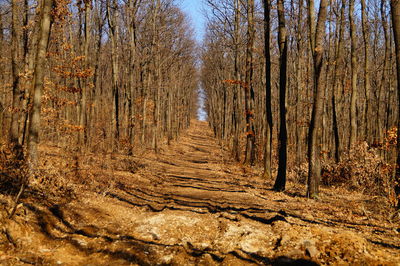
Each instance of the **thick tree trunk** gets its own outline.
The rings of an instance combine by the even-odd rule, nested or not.
[[[303,71],[302,69],[303,65],[302,65],[304,61],[302,55],[302,33],[300,29],[302,28],[303,6],[303,0],[299,0],[299,5],[297,21],[296,46],[297,50],[296,73],[296,102],[295,117],[296,125],[295,129],[296,133],[296,137],[295,141],[297,145],[296,146],[296,160],[298,167],[302,163],[305,156],[303,153],[303,136],[304,128],[301,124],[301,120],[304,119],[301,115],[301,109],[302,91],[304,87],[304,80],[302,75]]]
[[[372,118],[370,99],[371,84],[370,83],[370,52],[369,54],[370,46],[369,37],[368,22],[368,18],[366,12],[366,4],[365,0],[361,0],[362,16],[362,29],[364,44],[364,80],[365,100],[364,123],[364,132],[365,138],[368,142],[372,142],[371,118]]]
[[[11,5],[12,12],[11,13],[11,19],[12,23],[11,32],[11,50],[12,58],[11,62],[12,82],[12,109],[10,131],[10,135],[9,139],[12,144],[18,144],[19,123],[18,123],[20,111],[20,100],[21,96],[20,79],[20,38],[19,33],[20,29],[18,19],[19,21],[18,12],[18,0],[12,0]]]
[[[4,123],[4,113],[5,107],[4,109],[5,100],[2,98],[4,98],[4,94],[2,92],[2,96],[0,98],[0,134],[4,136],[5,135],[4,132],[5,127],[3,123]],[[0,13],[0,47],[3,47],[4,43],[3,21],[3,16],[1,12]],[[3,80],[4,80],[4,67],[1,63],[0,65],[0,79]]]
[[[23,100],[21,106],[22,113],[19,124],[19,131],[20,129],[19,138],[19,143],[24,146],[27,134],[28,127],[27,129],[28,124],[29,112],[28,107],[31,101],[33,78],[34,66],[35,62],[36,50],[39,34],[39,30],[33,29],[31,33],[31,40],[29,41],[28,35],[29,19],[28,21],[29,11],[29,5],[28,0],[24,0],[24,49],[25,71],[24,93]],[[40,13],[38,8],[35,16],[39,17]],[[35,24],[39,24],[38,23],[35,18]]]
[[[53,5],[53,0],[44,0],[43,4],[41,21],[40,26],[40,30],[37,49],[34,76],[33,105],[30,117],[29,131],[28,142],[28,158],[29,166],[32,173],[37,169],[38,161],[38,152],[37,147],[39,143],[40,120],[41,104],[42,92],[44,84],[45,62],[50,33],[51,23],[51,12]]]
[[[135,69],[136,63],[136,42],[137,44],[136,35],[136,17],[137,1],[129,0],[129,9],[130,21],[129,26],[130,42],[129,73],[129,95],[130,93],[129,102],[130,106],[129,107],[129,124],[128,122],[129,128],[130,150],[130,154],[133,155],[133,150],[135,135],[135,123],[134,119],[135,113],[135,75],[136,67]]]
[[[320,151],[319,147],[320,143],[319,132],[321,125],[321,121],[323,101],[322,71],[323,65],[323,56],[324,50],[323,45],[323,41],[325,33],[325,23],[327,15],[327,0],[321,0],[315,33],[311,31],[310,40],[313,57],[314,71],[314,90],[312,114],[309,131],[308,156],[309,154],[309,169],[307,185],[307,197],[314,198],[318,196],[319,190],[319,184],[321,175],[320,156]],[[313,29],[312,24],[313,12],[313,0],[309,0],[309,9],[310,29]],[[315,47],[312,46],[314,39],[315,41]]]
[[[357,95],[357,73],[358,69],[357,64],[357,57],[356,53],[357,45],[356,26],[354,20],[354,8],[355,0],[349,0],[349,15],[350,27],[351,49],[351,91],[350,114],[350,133],[349,148],[350,150],[357,140],[357,114],[356,105],[358,96]]]
[[[275,191],[285,191],[286,179],[287,155],[287,137],[286,114],[286,96],[287,74],[287,34],[286,30],[285,21],[284,0],[278,0],[278,18],[279,22],[278,33],[278,41],[280,54],[279,63],[280,68],[279,85],[279,105],[280,123],[278,145],[279,162],[278,169],[278,174],[274,186]]]
[[[390,73],[389,70],[391,67],[390,62],[391,52],[390,45],[391,41],[390,34],[390,28],[389,28],[385,5],[387,1],[381,1],[381,5],[380,7],[382,24],[383,30],[385,47],[384,56],[383,69],[381,78],[381,82],[377,94],[377,98],[378,104],[376,112],[377,116],[376,122],[377,132],[377,137],[379,142],[382,141],[385,127],[385,109],[386,104],[385,100],[385,96],[387,88],[390,87],[389,77]],[[382,151],[383,155],[385,155],[385,151]]]
[[[398,96],[397,103],[399,109],[400,107],[400,49],[400,0],[391,0],[391,13],[393,28],[395,45],[396,57],[396,61],[397,83],[397,98]],[[397,130],[398,128],[397,137],[397,155],[395,175],[395,191],[397,199],[397,206],[400,210],[400,136],[399,132],[400,124],[400,111],[397,114]]]
[[[264,40],[265,68],[266,72],[265,81],[265,113],[266,117],[265,122],[265,139],[264,162],[264,178],[269,180],[272,176],[271,170],[272,162],[272,131],[273,127],[271,98],[271,65],[270,42],[270,15],[271,5],[270,0],[263,0],[264,8]]]
[[[160,104],[161,76],[161,68],[160,51],[159,37],[158,35],[159,33],[157,25],[159,24],[158,19],[159,21],[159,14],[161,6],[160,0],[156,0],[154,4],[152,22],[152,31],[151,54],[153,56],[152,63],[152,71],[153,82],[152,86],[156,87],[153,100],[154,104],[153,113],[153,129],[152,127],[153,137],[152,144],[153,148],[156,153],[158,152],[158,135],[160,130],[159,127],[160,123],[159,118]]]
[[[87,135],[88,131],[87,124],[87,107],[86,107],[89,84],[89,76],[84,77],[82,82],[83,84],[81,93],[80,106],[79,122],[81,129],[79,133],[79,146],[85,146],[87,142]],[[91,4],[89,0],[84,0],[84,16],[85,14],[84,21],[84,42],[83,46],[84,50],[83,53],[85,58],[84,63],[84,68],[89,69],[90,67],[89,53],[90,35],[90,14]]]
[[[240,149],[239,136],[240,120],[239,113],[240,97],[239,99],[240,84],[235,84],[233,91],[233,112],[232,117],[234,130],[233,128],[233,145],[232,149],[233,157],[236,161],[240,161]],[[234,31],[234,76],[236,81],[240,81],[239,51],[240,37],[240,5],[239,0],[235,0],[235,4]]]
[[[248,22],[247,37],[246,60],[246,68],[245,91],[246,125],[246,148],[245,163],[247,164],[254,165],[255,161],[256,138],[255,134],[254,119],[254,100],[253,75],[253,59],[254,39],[255,35],[254,16],[254,0],[247,0],[247,16]]]
[[[111,42],[111,54],[112,76],[112,96],[114,104],[113,105],[113,112],[114,116],[112,120],[113,128],[112,126],[113,134],[113,141],[112,139],[113,146],[113,150],[118,150],[119,144],[120,128],[119,105],[119,63],[117,51],[118,51],[118,38],[117,17],[117,13],[118,5],[116,0],[113,0],[112,6],[111,8],[110,4],[109,0],[107,2],[107,16]]]
[[[345,4],[345,0],[342,0],[341,4],[339,22],[339,26],[337,29],[337,39],[335,51],[335,62],[333,82],[332,81],[333,89],[331,101],[332,103],[332,118],[334,141],[335,145],[334,146],[334,157],[337,164],[340,160],[341,152],[341,148],[339,132],[338,115],[338,107],[337,96],[339,89],[339,83],[341,82],[339,73],[341,68],[343,59],[342,58],[343,43],[344,33],[344,18]]]
[[[102,38],[104,30],[104,26],[105,22],[102,18],[102,14],[104,9],[104,3],[100,2],[95,8],[96,12],[95,15],[97,34],[96,34],[95,57],[94,71],[93,84],[93,106],[91,109],[91,116],[96,117],[96,119],[90,119],[91,127],[98,122],[99,115],[100,111],[99,105],[101,104],[102,92],[101,82],[101,78],[100,74],[101,68],[100,64],[102,44]],[[90,139],[91,143],[93,141],[91,137]],[[106,136],[103,134],[103,139]]]

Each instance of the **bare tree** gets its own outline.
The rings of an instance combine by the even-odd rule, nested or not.
[[[53,0],[43,0],[42,13],[40,25],[40,29],[38,41],[34,74],[33,106],[30,117],[28,144],[28,162],[29,162],[31,171],[37,170],[38,158],[38,150],[40,126],[42,93],[44,84],[46,54],[49,41],[50,31],[52,22],[51,13],[53,6]]]
[[[240,83],[235,84],[233,94],[233,124],[234,128],[233,135],[233,148],[232,146],[233,155],[236,161],[240,161],[240,149],[239,136],[240,128],[239,130],[240,124],[240,114],[239,116],[240,108],[240,100],[239,96],[240,88]],[[239,49],[240,47],[240,4],[239,0],[235,0],[234,13],[234,76],[236,81],[240,81],[240,64],[239,66],[240,57],[239,59],[240,53]]]
[[[364,45],[364,81],[365,103],[364,120],[363,122],[365,127],[364,130],[364,135],[368,142],[371,142],[372,137],[371,122],[369,118],[372,117],[370,100],[371,96],[370,95],[371,90],[370,67],[370,43],[369,38],[370,38],[368,26],[368,17],[366,9],[366,0],[361,0],[362,30],[363,39]]]
[[[285,191],[286,179],[287,155],[287,137],[286,114],[286,96],[287,74],[287,56],[288,52],[287,41],[287,34],[285,22],[284,0],[278,0],[278,18],[279,22],[278,35],[278,42],[280,54],[279,65],[280,69],[279,76],[279,105],[280,123],[278,145],[279,160],[278,173],[274,186],[274,191]]]
[[[113,123],[114,134],[114,148],[118,149],[120,133],[119,99],[120,88],[119,79],[119,63],[117,51],[118,47],[118,27],[117,22],[118,4],[116,0],[112,0],[110,4],[111,0],[107,0],[107,19],[109,30],[109,34],[111,41],[111,48],[112,82],[112,98],[114,99],[113,112],[114,114]]]
[[[309,0],[309,13],[310,37],[311,50],[313,55],[314,75],[314,91],[313,100],[312,115],[309,130],[308,144],[309,148],[308,152],[309,160],[309,169],[307,185],[307,197],[311,197],[314,198],[318,196],[319,190],[319,185],[321,174],[321,170],[319,148],[320,141],[318,132],[321,126],[323,99],[323,89],[322,78],[323,58],[324,48],[323,43],[325,32],[325,23],[327,15],[327,0],[321,0],[320,5],[317,24],[315,28],[315,32],[313,32],[314,28],[313,14],[314,2],[313,0]]]
[[[272,117],[271,94],[271,65],[270,42],[270,33],[271,29],[270,20],[270,15],[271,5],[270,0],[263,0],[264,10],[264,44],[265,66],[265,113],[266,117],[265,136],[264,164],[264,177],[269,180],[272,176],[271,172],[272,156],[272,143],[273,121]]]
[[[396,58],[397,86],[398,99],[397,100],[398,107],[400,108],[400,49],[400,0],[391,0],[390,5],[391,3],[391,14],[393,26],[394,39],[395,43]],[[397,207],[400,208],[400,136],[399,132],[400,124],[400,112],[398,112],[397,123],[397,155],[395,175],[395,191],[397,198]]]
[[[357,73],[358,69],[356,52],[357,46],[356,28],[354,18],[354,12],[355,14],[354,8],[355,0],[349,0],[349,14],[350,28],[351,50],[351,90],[350,113],[350,132],[349,149],[354,145],[357,139],[357,109],[356,105],[358,97],[357,96]]]
[[[12,0],[11,3],[12,28],[11,29],[11,46],[12,60],[11,64],[12,78],[12,111],[10,131],[10,142],[14,144],[18,144],[18,131],[19,133],[18,125],[20,102],[20,89],[20,58],[20,38],[19,15],[19,9],[18,0]]]
[[[253,165],[255,161],[256,138],[255,134],[254,119],[254,99],[253,70],[253,54],[255,33],[254,24],[254,0],[247,0],[247,20],[248,25],[247,32],[246,64],[245,87],[245,101],[246,123],[246,148],[245,163]]]
[[[336,32],[337,38],[335,48],[335,61],[333,77],[332,81],[333,89],[331,101],[332,107],[332,124],[334,139],[334,158],[337,163],[340,161],[341,145],[339,133],[338,116],[338,109],[337,96],[339,92],[340,88],[339,84],[341,83],[341,77],[340,72],[343,72],[341,65],[343,61],[343,50],[344,28],[344,20],[345,4],[345,0],[342,0],[340,4],[340,13],[337,24],[340,24],[336,28]]]

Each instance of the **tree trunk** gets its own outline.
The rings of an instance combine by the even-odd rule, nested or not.
[[[39,143],[40,120],[41,104],[42,92],[44,84],[45,62],[50,33],[51,23],[51,12],[53,5],[53,0],[44,0],[43,3],[42,14],[40,26],[40,30],[35,63],[34,79],[33,102],[33,107],[30,116],[30,120],[28,142],[28,160],[30,169],[32,174],[37,168],[38,162],[38,156],[37,147]]]
[[[351,49],[351,91],[350,114],[350,133],[349,148],[350,150],[357,140],[357,112],[356,108],[357,98],[357,69],[358,71],[357,62],[357,57],[356,53],[357,45],[356,26],[354,20],[354,8],[355,0],[349,0],[349,15],[350,27]]]
[[[391,0],[391,13],[393,28],[395,45],[396,59],[397,83],[397,98],[398,96],[397,103],[399,109],[400,107],[400,49],[400,0]],[[400,112],[398,112],[397,117],[397,155],[395,175],[395,190],[397,201],[397,206],[400,210],[400,136],[399,132],[400,124]]]
[[[245,163],[247,164],[254,165],[255,159],[255,142],[256,140],[254,124],[254,99],[253,76],[253,59],[254,39],[255,35],[254,22],[254,0],[247,0],[247,16],[248,22],[247,37],[246,60],[246,67],[245,90],[246,126],[246,148]]]
[[[19,30],[18,5],[19,0],[12,0],[11,5],[12,12],[11,13],[12,26],[11,31],[11,50],[12,58],[11,62],[12,82],[12,109],[10,131],[10,143],[14,144],[14,145],[18,144],[19,131],[18,124],[20,109],[21,88],[20,87],[20,44]]]
[[[152,63],[152,72],[153,82],[152,86],[155,86],[155,90],[153,102],[154,102],[153,115],[153,129],[152,127],[153,134],[152,145],[155,152],[158,153],[158,143],[159,123],[160,125],[159,116],[160,105],[161,75],[161,68],[160,63],[161,65],[159,46],[159,33],[157,25],[159,24],[158,20],[159,16],[159,12],[161,7],[161,3],[160,0],[156,0],[154,4],[152,22],[152,33],[151,52],[151,56],[153,56]]]
[[[28,19],[29,15],[29,5],[28,0],[25,0],[24,3],[24,48],[25,72],[26,78],[24,85],[24,93],[23,100],[21,105],[22,113],[20,120],[19,127],[20,132],[19,135],[19,144],[24,145],[26,140],[29,112],[29,105],[31,101],[33,78],[34,67],[36,52],[37,43],[39,35],[39,30],[33,29],[31,33],[31,40],[29,43],[29,37],[28,33],[29,21]],[[39,8],[38,7],[35,16],[40,17]],[[35,24],[39,24],[35,20]]]
[[[302,55],[302,33],[300,29],[302,28],[303,4],[303,0],[299,0],[299,7],[297,21],[296,43],[297,47],[297,51],[296,74],[296,107],[295,114],[296,128],[295,126],[296,134],[296,140],[295,138],[296,146],[296,158],[297,164],[299,167],[305,156],[303,153],[303,137],[304,127],[301,122],[302,119],[304,119],[301,115],[301,97],[302,97],[301,93],[304,87],[302,64],[304,61]]]
[[[135,79],[136,53],[136,20],[135,15],[136,17],[137,1],[129,0],[129,9],[130,21],[129,25],[130,41],[130,54],[129,82],[130,90],[129,88],[130,95],[129,118],[129,128],[130,150],[130,155],[134,154],[133,153],[133,148],[134,142],[135,132],[134,128],[135,124],[134,118],[135,114]]]
[[[4,132],[5,127],[3,123],[4,123],[4,113],[5,115],[4,109],[5,111],[4,104],[5,104],[4,95],[2,95],[0,98],[0,134],[4,136],[5,135]],[[1,12],[0,13],[0,47],[4,47],[4,41],[3,22],[3,16]],[[3,80],[4,80],[4,68],[3,64],[0,64],[0,79]],[[3,90],[2,93],[3,94]]]
[[[369,51],[370,47],[369,43],[369,39],[368,20],[366,12],[366,5],[365,0],[361,0],[362,22],[362,29],[364,44],[364,81],[365,97],[364,126],[365,126],[364,131],[365,138],[368,142],[372,142],[372,137],[371,122],[370,120],[372,117],[370,101],[370,93],[371,89],[370,80],[370,56]]]
[[[271,65],[270,42],[270,15],[271,5],[270,0],[263,0],[264,8],[264,39],[265,45],[264,45],[266,77],[265,75],[265,113],[266,117],[265,122],[265,139],[264,162],[264,172],[263,177],[269,180],[272,176],[271,170],[272,160],[272,136],[273,122],[272,118],[271,91]]]
[[[233,95],[233,112],[232,117],[234,130],[233,135],[233,146],[232,148],[233,156],[236,161],[240,161],[240,151],[239,134],[240,120],[239,113],[240,97],[239,99],[240,84],[234,84]],[[240,5],[239,0],[235,0],[235,5],[234,10],[235,8],[234,27],[234,76],[236,81],[240,80],[239,52],[240,34]]]
[[[116,0],[113,0],[112,6],[111,8],[109,0],[107,3],[107,13],[108,23],[111,41],[111,54],[112,76],[112,95],[114,103],[113,108],[114,118],[112,119],[113,123],[113,129],[114,131],[112,143],[113,143],[113,150],[118,150],[120,133],[119,128],[119,70],[118,53],[117,55],[118,47],[118,38],[117,17],[117,13],[118,5]],[[113,11],[110,10],[113,9]]]
[[[81,129],[79,133],[79,146],[85,146],[87,142],[87,112],[86,107],[87,97],[89,85],[89,76],[86,77],[83,77],[84,80],[82,82],[83,84],[81,93],[80,106],[79,122]],[[85,58],[84,62],[84,66],[85,70],[90,68],[89,52],[90,36],[90,15],[91,1],[85,0],[84,3],[84,16],[85,14],[84,21],[84,42],[83,46],[84,50],[83,52]]]
[[[285,19],[284,0],[278,0],[278,18],[279,22],[278,33],[278,41],[280,54],[279,63],[280,68],[279,85],[279,105],[280,123],[278,149],[279,158],[278,173],[274,186],[274,191],[285,191],[286,179],[287,155],[287,138],[286,115],[286,96],[287,74],[287,35],[285,23]]]
[[[324,52],[323,41],[325,33],[325,23],[327,15],[327,0],[321,0],[316,28],[315,32],[311,32],[310,37],[311,48],[313,56],[314,74],[314,90],[312,114],[309,131],[308,155],[309,157],[309,170],[307,184],[307,197],[316,198],[319,192],[319,183],[321,175],[320,156],[320,151],[319,147],[320,143],[319,133],[321,125],[321,121],[323,101],[323,92],[322,75],[321,75],[323,64],[323,54]],[[310,29],[313,29],[312,25],[313,21],[310,19],[314,17],[312,8],[314,7],[313,0],[310,0],[308,5],[310,17],[309,18]],[[315,40],[315,45],[313,48],[313,40]]]
[[[332,118],[334,141],[335,145],[334,146],[334,154],[335,162],[337,163],[340,161],[341,149],[339,132],[339,128],[337,116],[338,111],[337,104],[337,96],[339,88],[338,83],[340,83],[340,77],[339,72],[342,67],[342,52],[343,48],[344,28],[344,18],[345,4],[345,0],[342,0],[341,4],[340,13],[339,26],[337,30],[338,39],[336,43],[335,60],[334,75],[332,84],[333,86],[332,99],[331,97],[332,107]]]

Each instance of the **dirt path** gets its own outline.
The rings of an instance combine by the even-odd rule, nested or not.
[[[26,200],[20,209],[15,222],[9,222],[3,230],[4,242],[11,243],[0,250],[0,264],[8,265],[23,264],[96,265],[148,265],[163,264],[186,265],[234,265],[253,264],[294,265],[300,263],[311,265],[315,262],[325,264],[396,264],[400,259],[399,224],[393,224],[379,216],[373,216],[371,199],[358,195],[350,197],[335,190],[324,190],[319,201],[305,199],[294,185],[285,193],[276,193],[269,190],[270,185],[242,167],[226,159],[227,155],[213,138],[206,123],[194,121],[192,127],[176,142],[161,151],[159,155],[145,154],[136,160],[145,167],[134,174],[117,169],[112,172],[113,186],[99,193],[85,191],[70,200],[46,205]]]

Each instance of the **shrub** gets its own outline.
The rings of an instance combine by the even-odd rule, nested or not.
[[[22,182],[25,182],[25,178],[27,173],[24,160],[23,159],[22,148],[19,146],[13,146],[4,142],[0,142],[0,193],[5,194],[17,194]]]
[[[365,141],[354,146],[348,153],[343,154],[341,161],[337,164],[331,161],[324,161],[322,164],[322,184],[328,186],[343,186],[352,190],[356,190],[366,194],[386,196],[392,205],[395,199],[393,190],[394,184],[393,175],[393,167],[384,161],[382,157],[378,153],[378,149],[369,147],[369,146]]]

